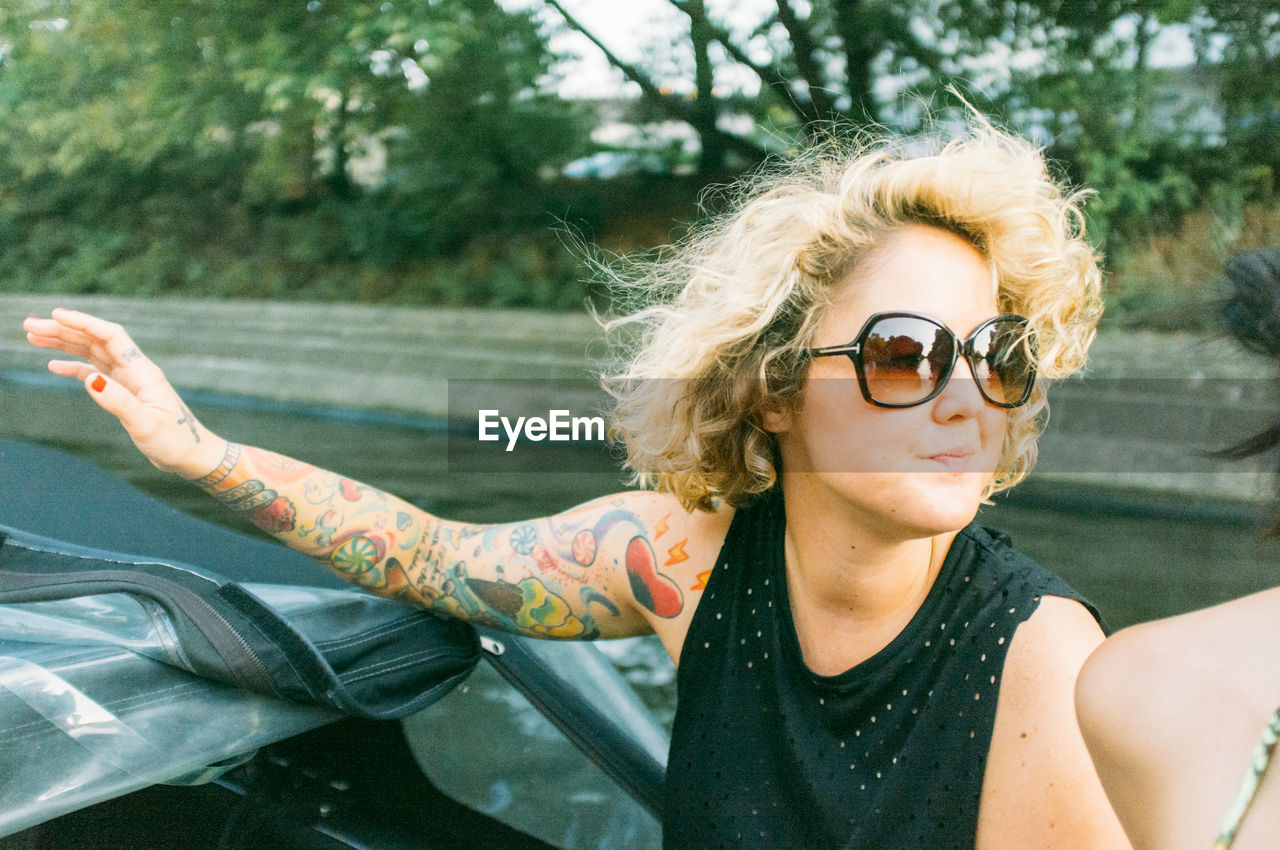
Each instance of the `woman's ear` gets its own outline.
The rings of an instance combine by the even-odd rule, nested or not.
[[[775,406],[771,404],[764,412],[762,418],[762,423],[765,430],[774,434],[785,433],[791,429],[793,421],[793,411],[790,406],[784,407]]]

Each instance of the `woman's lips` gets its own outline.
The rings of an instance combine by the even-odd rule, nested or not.
[[[965,447],[952,448],[926,456],[926,460],[940,465],[949,470],[966,470],[975,454],[973,449]]]

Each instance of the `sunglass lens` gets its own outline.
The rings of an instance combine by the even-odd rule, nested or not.
[[[893,405],[907,405],[921,402],[932,394],[940,381],[945,379],[954,363],[955,341],[951,333],[939,325],[914,317],[887,317],[877,322],[869,329],[862,346],[863,374],[868,393],[879,403]]]
[[[973,371],[983,395],[994,404],[1015,406],[1025,401],[1034,380],[1034,360],[1031,341],[1024,319],[1002,318],[986,326],[973,340]]]

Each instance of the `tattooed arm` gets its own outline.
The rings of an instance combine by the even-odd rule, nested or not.
[[[289,545],[319,560],[340,576],[378,594],[403,599],[444,614],[514,632],[545,638],[588,639],[648,633],[652,621],[673,621],[685,614],[685,595],[680,585],[691,564],[688,515],[669,497],[637,491],[600,498],[551,517],[494,525],[473,525],[441,519],[380,490],[264,450],[230,443],[216,470],[194,481],[211,495]],[[709,551],[709,547],[698,543],[694,551]]]
[[[339,575],[375,593],[404,599],[443,613],[511,631],[553,638],[589,638],[640,633],[649,630],[633,604],[639,587],[643,607],[658,616],[674,617],[682,609],[680,589],[661,578],[645,510],[646,494],[619,494],[552,517],[500,525],[470,525],[441,519],[380,490],[265,450],[228,443],[223,459],[213,471],[193,482],[231,509],[244,514],[261,529],[318,560]]]
[[[28,319],[25,325],[32,344],[78,356],[89,362],[52,360],[51,371],[81,380],[97,403],[118,418],[140,450],[158,468],[186,478],[281,541],[313,557],[343,577],[375,593],[409,600],[438,612],[524,634],[555,638],[621,637],[656,630],[675,655],[702,583],[697,577],[710,569],[727,526],[728,514],[689,514],[670,496],[632,491],[597,500],[548,518],[482,527],[441,519],[387,493],[293,459],[220,439],[194,418],[155,364],[145,357],[120,326],[74,311],[56,310],[51,319]]]

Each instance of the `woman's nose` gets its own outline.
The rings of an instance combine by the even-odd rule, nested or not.
[[[971,364],[965,357],[959,357],[947,383],[940,394],[933,400],[933,416],[938,421],[943,422],[975,416],[985,408],[986,402],[979,390]]]

